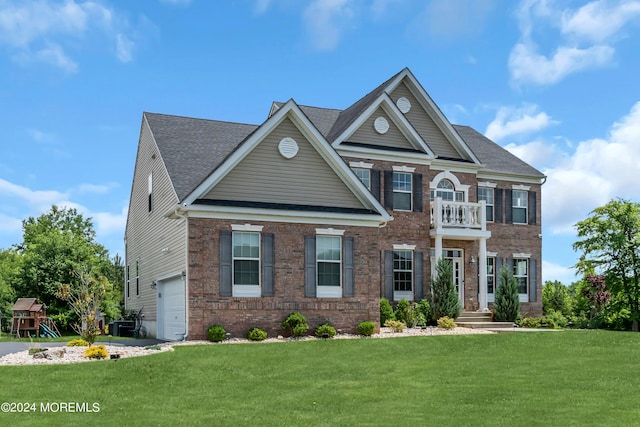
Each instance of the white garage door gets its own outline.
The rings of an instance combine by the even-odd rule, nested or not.
[[[159,282],[158,289],[158,306],[159,310],[158,325],[158,338],[170,340],[181,340],[186,332],[185,317],[185,297],[184,282],[181,276]]]

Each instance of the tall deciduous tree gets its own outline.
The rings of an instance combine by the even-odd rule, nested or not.
[[[630,313],[633,331],[639,331],[640,309],[640,204],[621,199],[616,199],[592,211],[588,218],[576,224],[577,233],[579,240],[573,244],[574,250],[582,252],[576,267],[578,271],[584,274],[600,273],[604,275],[607,287],[615,298],[623,301]]]
[[[19,277],[21,270],[21,257],[15,250],[11,249],[0,250],[0,310],[2,318],[2,325],[8,326],[11,321],[12,312],[11,310],[15,302],[16,297],[14,287]]]
[[[542,290],[543,310],[543,314],[548,314],[552,311],[558,312],[566,316],[570,315],[572,310],[570,297],[568,288],[558,281],[546,281]]]
[[[17,246],[18,253],[22,255],[22,268],[20,280],[14,285],[18,297],[35,297],[49,306],[49,312],[55,314],[67,310],[66,303],[55,296],[62,285],[71,283],[78,278],[73,274],[81,266],[86,266],[96,274],[108,277],[112,266],[106,249],[95,240],[95,233],[91,219],[86,219],[73,208],[60,208],[53,205],[50,211],[36,218],[31,217],[23,221],[23,243]]]

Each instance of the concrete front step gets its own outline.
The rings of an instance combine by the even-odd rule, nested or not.
[[[515,324],[512,322],[494,322],[490,321],[482,322],[468,322],[463,320],[461,321],[456,321],[457,326],[470,328],[481,329],[491,328],[492,329],[514,328]]]

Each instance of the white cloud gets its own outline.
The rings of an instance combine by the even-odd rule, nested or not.
[[[548,178],[543,190],[543,206],[545,223],[555,233],[569,233],[573,231],[573,225],[578,221],[585,219],[591,210],[606,203],[613,198],[619,197],[640,200],[640,186],[636,186],[640,171],[640,101],[632,107],[629,114],[613,125],[607,138],[587,140],[579,143],[574,154],[562,164],[544,171]]]
[[[615,51],[612,47],[603,45],[581,48],[561,46],[549,57],[538,53],[536,47],[530,43],[517,43],[511,51],[508,62],[512,78],[517,83],[532,83],[541,85],[557,83],[568,75],[584,70],[604,65],[611,61]]]
[[[303,21],[312,43],[317,50],[332,50],[338,45],[343,33],[353,20],[355,14],[350,5],[350,0],[314,0],[305,10],[303,14]]]
[[[84,37],[91,31],[99,31],[116,44],[118,58],[124,62],[130,61],[133,42],[122,34],[122,29],[128,27],[126,20],[119,17],[110,9],[96,2],[69,0],[62,2],[47,0],[30,0],[17,3],[0,2],[0,44],[12,51],[12,58],[22,64],[38,62],[45,63],[61,69],[67,73],[75,73],[78,69],[78,64],[67,51],[82,49],[83,45],[96,38]]]
[[[261,15],[265,13],[268,9],[270,5],[271,1],[272,0],[256,0],[255,2],[254,9],[254,13],[258,15]]]
[[[495,6],[493,0],[430,0],[424,10],[412,24],[414,33],[417,27],[422,27],[422,31],[426,31],[433,36],[441,38],[455,38],[481,32],[485,26],[485,22]]]
[[[532,84],[543,85],[556,83],[571,74],[594,68],[605,66],[611,62],[615,54],[615,42],[622,37],[621,31],[627,25],[640,17],[640,0],[613,1],[595,0],[577,9],[558,9],[555,2],[544,0],[524,0],[520,4],[517,14],[520,31],[520,39],[511,50],[508,63],[512,81],[516,84]],[[557,32],[560,37],[558,44],[546,53],[541,50],[536,42],[536,32],[544,34],[540,39],[549,38],[550,33]]]
[[[562,32],[577,37],[595,42],[602,42],[614,36],[628,23],[640,17],[640,2],[636,1],[630,1],[614,2],[599,0],[590,2],[576,11],[565,11],[562,16]]]
[[[50,133],[45,132],[37,129],[28,129],[27,132],[29,135],[35,142],[40,143],[47,143],[52,141],[55,139],[55,135]]]
[[[535,132],[544,129],[553,124],[557,123],[545,112],[538,111],[538,106],[533,104],[526,104],[519,108],[511,107],[500,107],[497,112],[496,117],[487,127],[485,131],[485,136],[494,141],[499,141],[511,135],[524,134]]]
[[[21,231],[22,225],[22,220],[0,213],[0,233],[7,234],[15,234]],[[0,249],[2,248],[0,245]]]
[[[504,148],[519,158],[537,168],[542,169],[542,167],[558,163],[562,159],[564,155],[555,145],[542,141],[537,140],[524,144],[520,144],[520,145],[512,143],[504,146]]]

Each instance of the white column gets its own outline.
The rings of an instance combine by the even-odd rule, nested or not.
[[[487,295],[487,261],[486,238],[480,238],[479,243],[478,265],[479,273],[478,281],[479,291],[479,310],[483,310],[488,308]]]
[[[435,238],[435,255],[434,260],[435,258],[435,263],[437,266],[438,261],[442,258],[442,235],[436,235]]]

